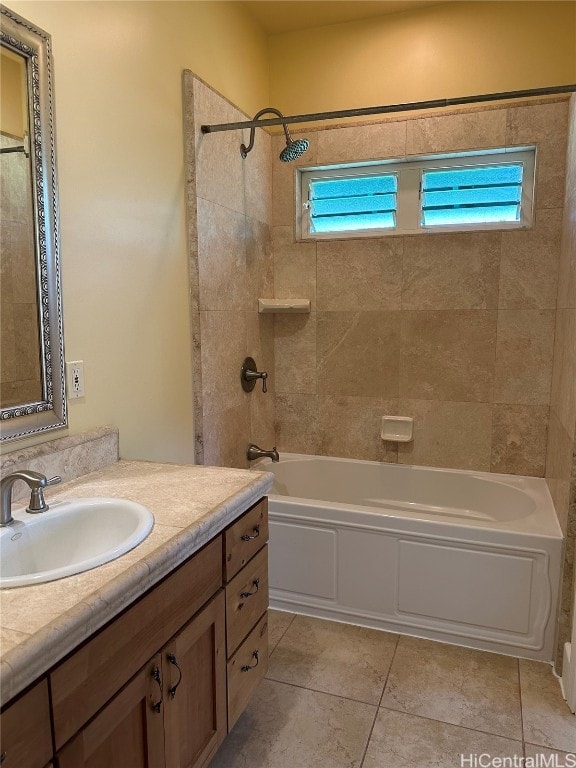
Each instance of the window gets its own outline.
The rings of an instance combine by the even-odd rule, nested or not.
[[[525,228],[531,225],[535,154],[534,148],[492,150],[481,153],[467,153],[421,158],[407,158],[402,160],[298,170],[297,225],[300,239],[319,239],[373,236],[439,231],[463,231],[487,229]]]

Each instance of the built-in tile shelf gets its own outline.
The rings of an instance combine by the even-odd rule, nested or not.
[[[306,299],[272,299],[258,298],[258,309],[259,313],[310,313],[310,300]]]

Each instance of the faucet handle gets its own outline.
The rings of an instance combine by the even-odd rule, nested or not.
[[[261,372],[257,370],[256,364],[253,358],[247,357],[244,361],[241,370],[241,381],[242,387],[245,392],[250,392],[254,389],[257,378],[262,380],[262,389],[263,393],[267,393],[267,383],[268,373],[264,371]]]
[[[31,493],[29,505],[26,509],[27,513],[35,514],[47,511],[49,508],[44,499],[43,490],[45,487],[55,485],[60,483],[62,479],[60,476],[56,476],[49,479],[44,478],[44,482],[31,489]]]

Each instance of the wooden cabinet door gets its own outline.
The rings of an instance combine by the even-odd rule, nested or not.
[[[165,768],[163,714],[166,693],[164,688],[164,702],[162,702],[161,677],[161,657],[158,653],[69,743],[58,752],[58,768],[156,768]]]
[[[50,725],[49,695],[47,682],[45,678],[15,702],[7,706],[2,712],[0,719],[0,762],[3,768],[43,768],[53,755]]]
[[[166,768],[199,768],[208,764],[227,733],[226,708],[225,600],[221,591],[208,605],[175,636],[162,651],[165,707]]]

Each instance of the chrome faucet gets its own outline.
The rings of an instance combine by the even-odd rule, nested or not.
[[[33,514],[46,511],[49,507],[45,502],[43,494],[44,488],[48,486],[55,485],[61,482],[61,477],[56,476],[48,480],[45,475],[31,470],[23,470],[6,476],[0,480],[0,527],[4,527],[14,522],[11,512],[12,494],[12,490],[14,483],[18,480],[22,480],[26,482],[31,490],[31,495],[29,504],[25,511]]]
[[[247,457],[250,462],[256,459],[266,457],[270,458],[274,462],[279,462],[279,455],[276,446],[269,451],[264,450],[260,448],[255,444],[251,444],[248,448],[247,453]]]

